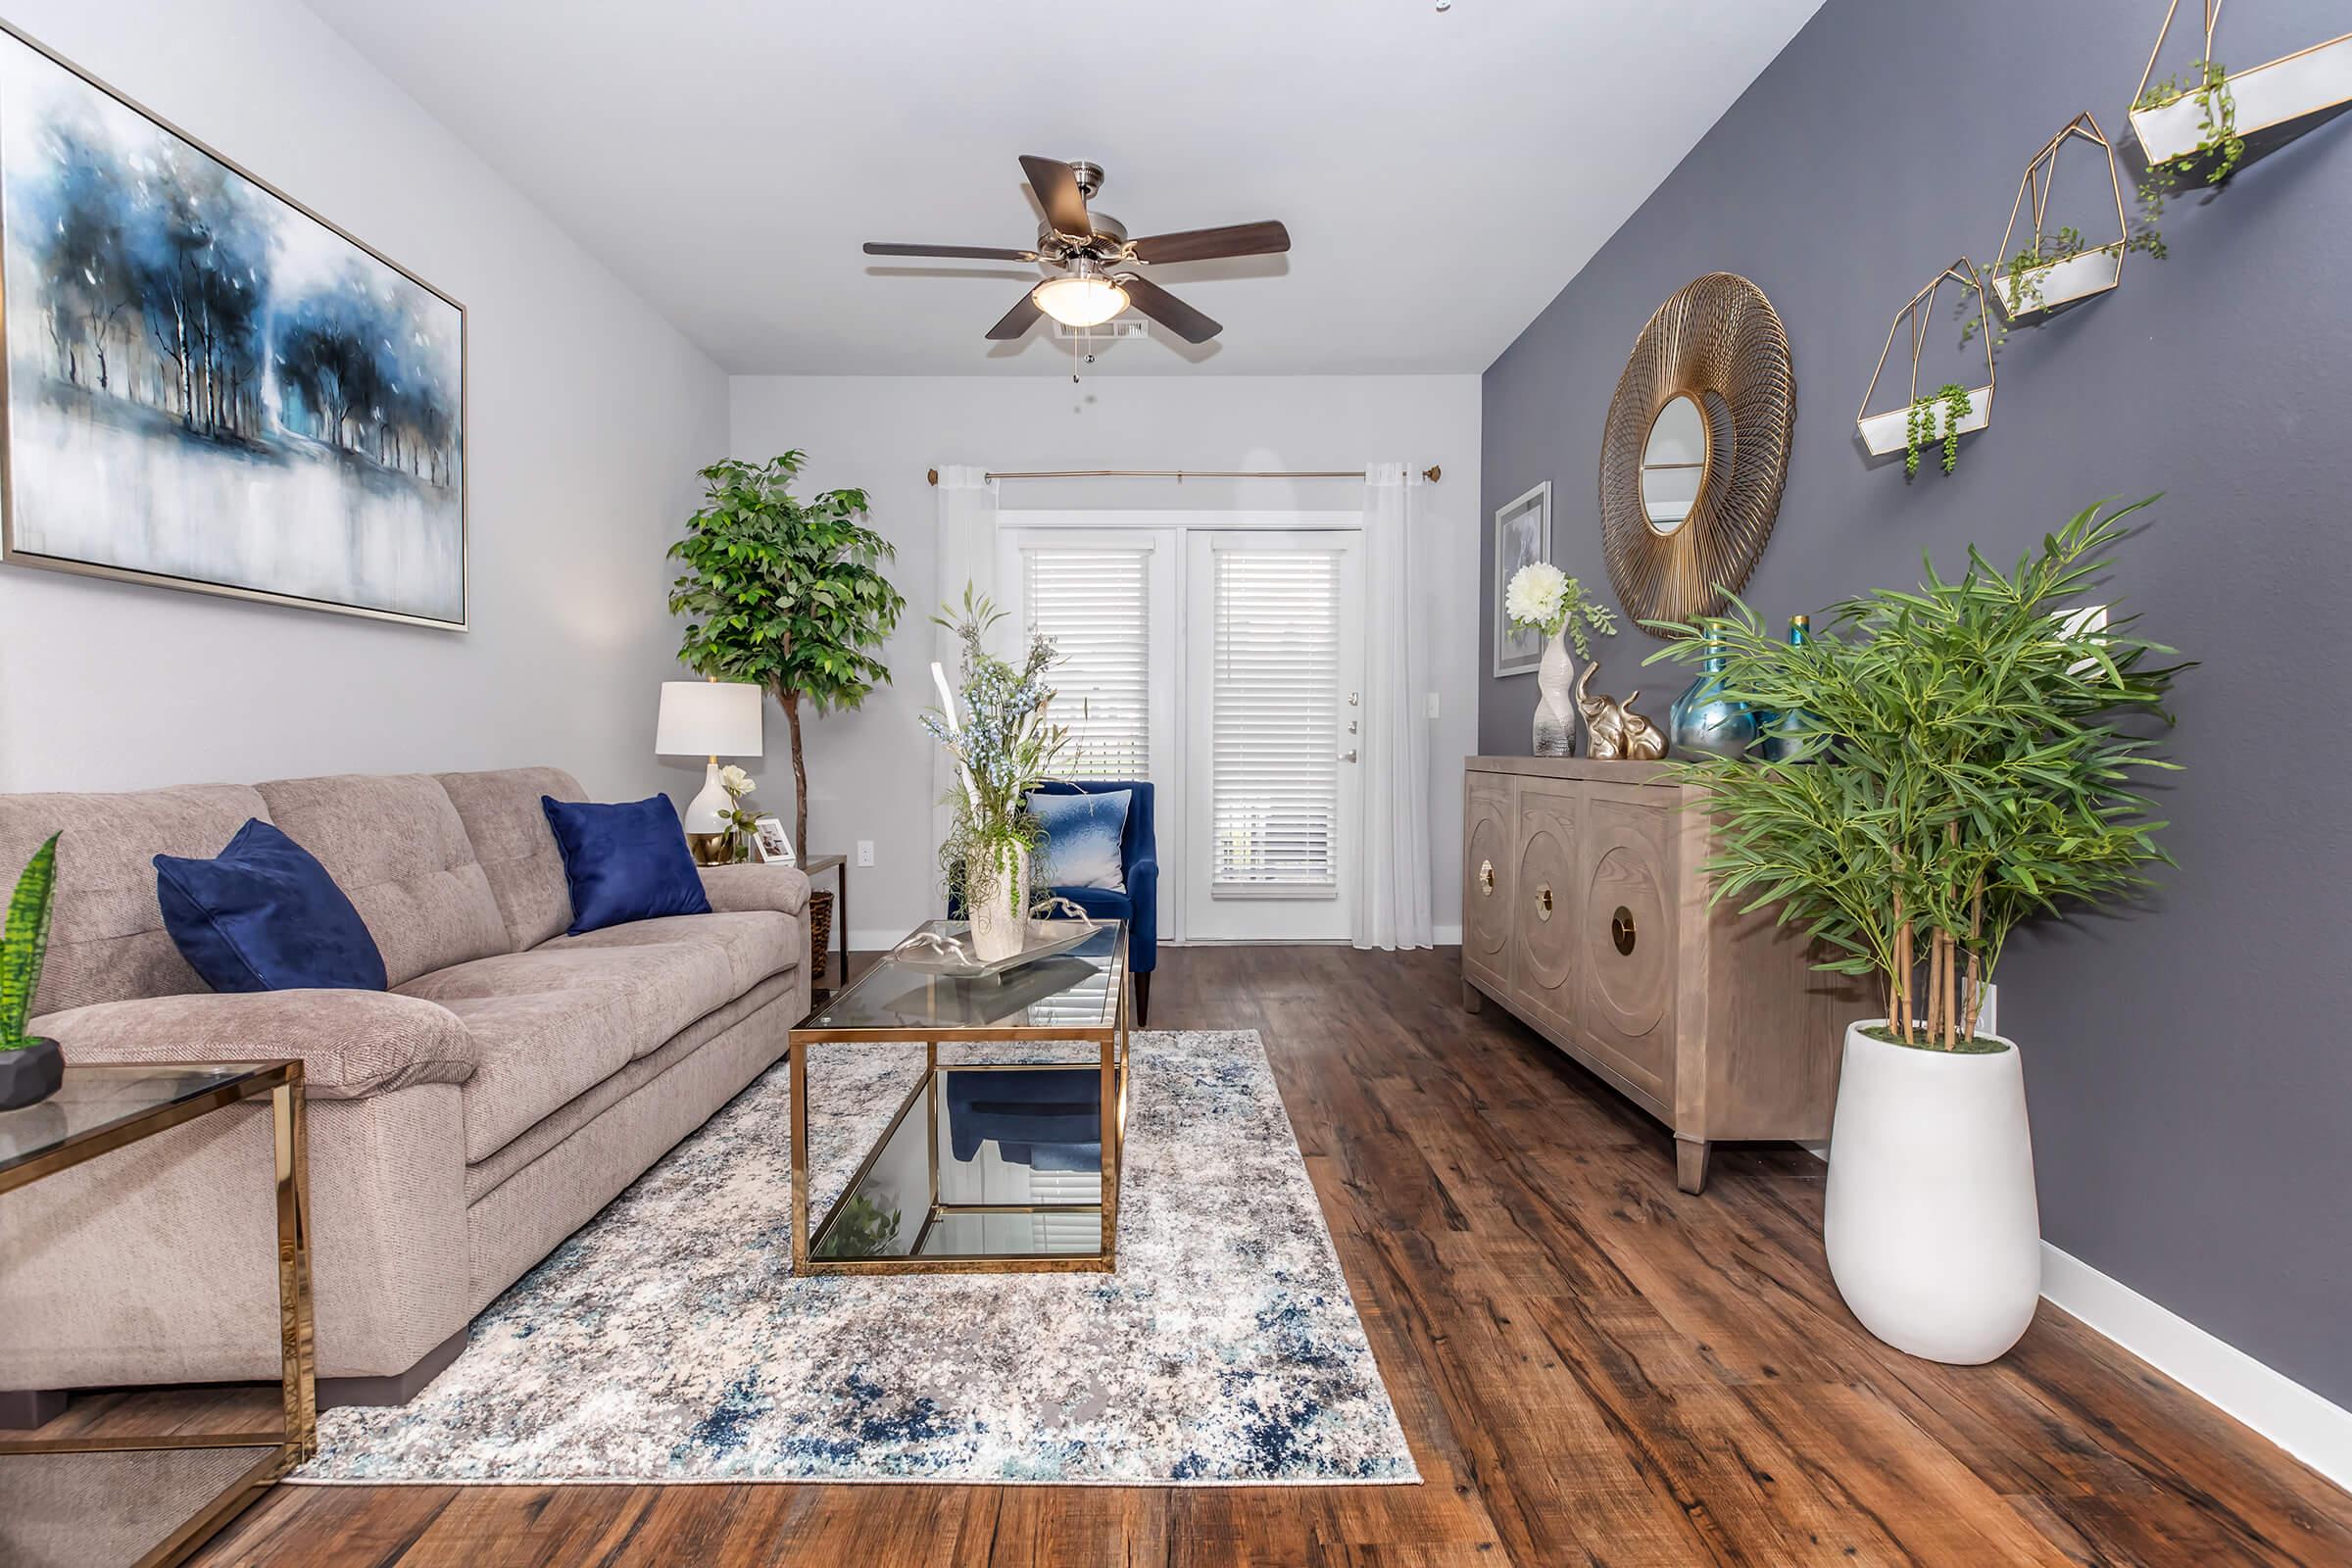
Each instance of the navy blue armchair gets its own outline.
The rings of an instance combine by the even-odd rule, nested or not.
[[[1129,924],[1129,968],[1134,980],[1138,1027],[1148,1024],[1150,982],[1156,964],[1157,866],[1153,813],[1154,786],[1144,781],[1049,781],[1039,786],[1039,793],[1083,794],[1128,791],[1131,797],[1121,842],[1124,893],[1093,888],[1055,887],[1050,891],[1099,917],[1125,919]]]

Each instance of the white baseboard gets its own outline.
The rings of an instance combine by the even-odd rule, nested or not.
[[[2352,1490],[2352,1413],[2045,1241],[2043,1250],[2043,1298],[2210,1402],[2340,1487]],[[1826,1163],[1828,1144],[1799,1144]]]
[[[1458,924],[1437,925],[1433,927],[1433,940],[1437,946],[1460,946],[1463,940],[1463,927]]]
[[[2043,1298],[2173,1378],[2339,1486],[2352,1490],[2352,1414],[2147,1298],[2045,1242],[2043,1246]]]

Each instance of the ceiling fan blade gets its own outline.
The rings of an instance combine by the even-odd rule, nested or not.
[[[866,242],[862,248],[865,254],[873,256],[925,257],[1024,262],[1037,262],[1040,258],[1035,251],[981,247],[929,245]]]
[[[1188,342],[1199,344],[1213,338],[1222,330],[1221,324],[1147,279],[1131,273],[1119,273],[1115,279],[1126,291],[1133,308],[1174,331]]]
[[[1288,252],[1291,242],[1286,226],[1278,220],[1265,221],[1150,236],[1131,243],[1134,258],[1150,265]]]
[[[1049,222],[1056,232],[1081,237],[1092,235],[1093,225],[1074,172],[1067,163],[1032,155],[1022,155],[1019,161],[1041,203]]]
[[[1043,314],[1031,293],[1024,293],[1014,307],[987,331],[986,338],[992,341],[1011,341],[1023,336]]]

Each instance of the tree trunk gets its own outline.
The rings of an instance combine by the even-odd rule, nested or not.
[[[795,794],[795,852],[805,865],[811,853],[808,839],[808,788],[798,692],[780,687],[774,692],[787,716]]]

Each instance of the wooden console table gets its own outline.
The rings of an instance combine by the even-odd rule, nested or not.
[[[1713,829],[1696,790],[1675,783],[1661,764],[1523,757],[1471,757],[1465,760],[1463,1004],[1476,1012],[1490,997],[1669,1127],[1677,1140],[1678,1185],[1688,1193],[1703,1189],[1711,1144],[1723,1140],[1818,1141],[1829,1137],[1844,1024],[1874,1011],[1853,980],[1811,968],[1816,950],[1796,931],[1775,927],[1770,909],[1742,916],[1731,903],[1709,908],[1704,864]]]

